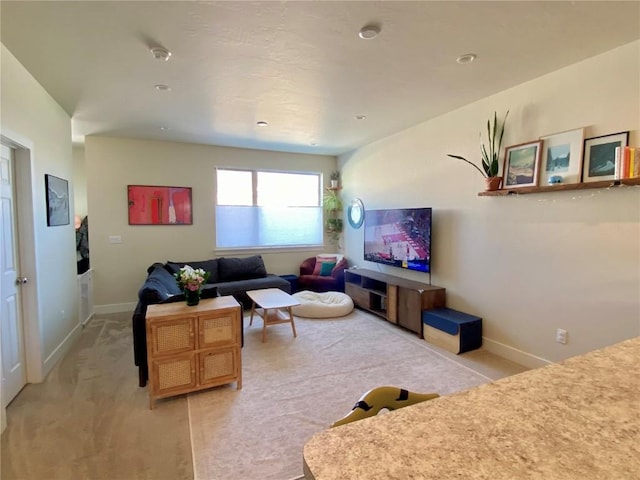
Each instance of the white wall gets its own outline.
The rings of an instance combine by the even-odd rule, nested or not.
[[[530,366],[556,361],[640,334],[640,186],[501,197],[478,197],[476,193],[484,189],[483,178],[470,166],[446,156],[449,152],[479,161],[478,132],[485,128],[487,117],[510,110],[504,145],[508,146],[537,139],[545,135],[586,126],[587,138],[631,129],[631,144],[640,145],[640,41],[622,47],[529,82],[414,127],[340,157],[345,201],[360,196],[366,209],[429,206],[434,208],[433,226],[432,283],[446,288],[448,306],[483,317],[485,346]],[[391,274],[424,281],[426,276],[391,267],[383,267],[363,260],[363,230],[345,229],[345,252],[352,263]],[[569,331],[568,345],[555,343],[555,331],[560,327]]]
[[[286,153],[191,144],[93,136],[85,138],[85,156],[87,175],[88,209],[91,215],[89,232],[95,308],[97,312],[132,310],[137,300],[137,293],[144,281],[147,267],[156,262],[201,260],[222,256],[243,256],[251,253],[214,252],[214,173],[216,167],[230,167],[322,172],[327,183],[331,171],[336,169],[337,157]],[[127,187],[129,185],[158,185],[192,187],[193,226],[128,226]],[[308,250],[282,251],[260,250],[262,255],[268,272],[276,274],[298,273],[301,261],[317,252]],[[122,237],[122,244],[111,244],[108,240],[114,234]]]
[[[22,253],[22,275],[30,278],[30,282],[23,291],[28,348],[38,344],[42,349],[35,355],[32,347],[28,360],[28,381],[40,381],[70,346],[72,337],[78,332],[77,290],[74,228],[72,217],[68,226],[47,227],[44,174],[51,174],[69,181],[72,213],[73,207],[71,137],[71,119],[15,58],[3,44],[1,50],[1,83],[0,130],[4,138],[27,147],[18,155],[17,164],[18,175],[24,174],[28,176],[24,182],[18,180],[19,222],[30,221],[22,230],[30,232],[27,238],[20,238]],[[27,216],[23,214],[25,208],[30,209]]]
[[[73,167],[74,205],[75,203],[74,213],[81,216],[83,218],[88,214],[87,199],[87,190],[86,185],[87,181],[86,176],[86,168],[84,156],[84,146],[78,146],[74,145],[72,149]]]

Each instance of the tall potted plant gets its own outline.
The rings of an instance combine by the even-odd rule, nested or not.
[[[491,191],[499,188],[502,177],[498,176],[499,166],[499,158],[504,132],[506,121],[509,111],[507,111],[502,122],[498,125],[497,114],[495,111],[492,124],[491,119],[487,120],[487,126],[488,148],[481,140],[482,170],[474,163],[459,155],[447,154],[450,157],[462,160],[471,165],[485,177],[486,185],[486,190]],[[482,139],[482,133],[480,133],[480,139]]]
[[[341,199],[337,191],[330,189],[326,189],[323,198],[323,208],[325,215],[325,231],[330,234],[332,240],[337,240],[337,238],[343,229],[343,221],[341,217],[343,206]]]

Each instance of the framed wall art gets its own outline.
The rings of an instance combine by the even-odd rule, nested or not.
[[[128,185],[128,215],[129,225],[192,225],[192,189],[188,187],[158,186]]]
[[[507,147],[506,146],[503,173],[503,189],[509,189],[534,186],[538,185],[540,158],[540,154],[542,147],[542,140],[539,140]]]
[[[582,181],[586,183],[590,182],[614,180],[615,176],[615,148],[628,146],[629,131],[606,135],[584,139],[584,155],[582,171]]]
[[[551,135],[540,137],[543,143],[541,152],[540,175],[540,186],[559,183],[566,184],[575,184],[581,182],[582,156],[584,136],[584,128],[579,128],[574,130],[558,133]]]
[[[70,223],[69,204],[69,198],[68,181],[64,179],[53,176],[45,173],[46,204],[47,208],[47,226],[54,226],[67,225]]]

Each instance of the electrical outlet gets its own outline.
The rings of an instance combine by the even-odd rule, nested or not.
[[[556,340],[558,343],[565,344],[567,343],[567,330],[562,329],[558,328],[556,334]]]

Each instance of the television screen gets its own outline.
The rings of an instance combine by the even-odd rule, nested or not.
[[[432,208],[407,208],[405,209],[368,210],[365,213],[364,252],[364,260],[424,272],[430,272],[431,236],[431,228]]]

